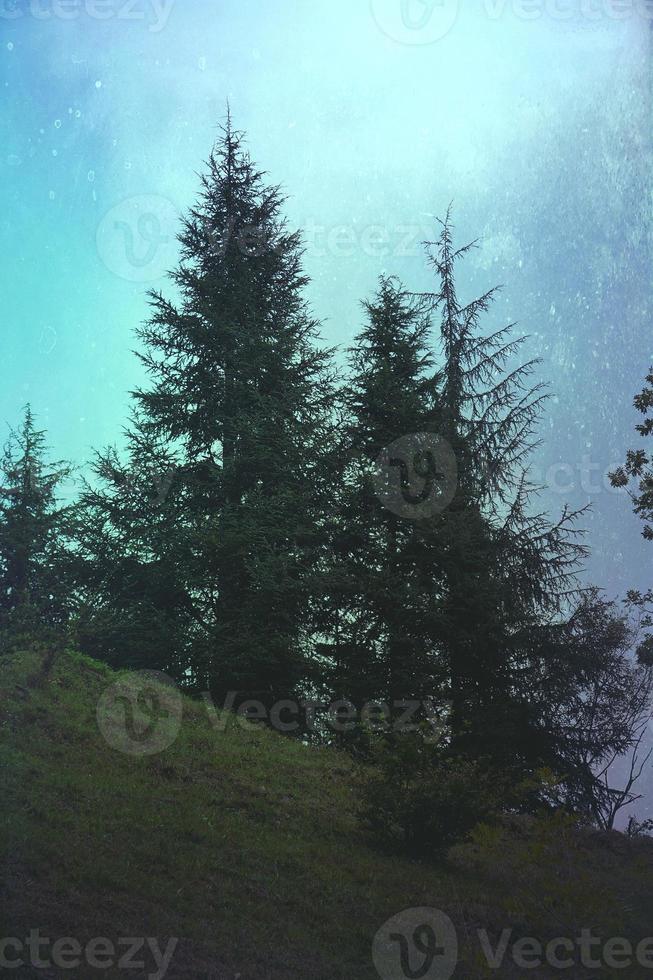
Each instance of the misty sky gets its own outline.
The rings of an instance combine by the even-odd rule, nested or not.
[[[464,12],[454,0],[296,0],[278,3],[250,0],[0,0],[0,248],[2,252],[2,304],[0,422],[13,423],[28,399],[49,434],[55,453],[82,463],[94,448],[119,439],[129,405],[127,391],[141,381],[132,332],[146,314],[145,290],[165,287],[164,271],[175,264],[177,217],[194,199],[201,169],[229,100],[236,125],[247,131],[253,157],[289,193],[288,218],[306,231],[310,299],[328,344],[348,345],[361,322],[360,301],[371,293],[381,272],[399,274],[410,289],[428,289],[430,281],[420,245],[451,200],[460,241],[481,236],[482,244],[461,270],[460,292],[464,299],[499,282],[506,286],[488,325],[517,319],[555,395],[543,424],[536,476],[548,485],[547,506],[594,504],[587,523],[593,553],[587,577],[614,594],[650,581],[651,556],[626,499],[607,489],[604,476],[634,440],[632,400],[653,358],[651,263],[651,182],[650,21],[648,0],[465,1]]]

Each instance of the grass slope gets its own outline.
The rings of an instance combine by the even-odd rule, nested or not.
[[[33,651],[0,661],[0,762],[2,781],[0,906],[4,916],[0,936],[25,937],[34,928],[49,938],[74,937],[83,944],[95,937],[158,937],[164,947],[168,937],[180,937],[168,978],[364,980],[377,977],[371,953],[374,934],[388,918],[407,908],[425,906],[443,910],[455,923],[462,948],[455,978],[560,976],[560,970],[521,970],[507,960],[498,972],[489,970],[481,953],[476,930],[486,928],[495,944],[504,928],[514,928],[514,936],[575,937],[581,928],[592,928],[598,937],[626,936],[635,941],[653,933],[652,844],[580,833],[565,823],[542,824],[519,822],[500,831],[486,830],[451,854],[446,865],[430,866],[376,851],[358,826],[356,780],[350,759],[332,750],[309,748],[254,726],[245,731],[231,720],[223,732],[213,728],[204,705],[185,700],[182,730],[171,748],[150,757],[129,757],[110,747],[99,732],[96,715],[98,700],[117,677],[103,666],[71,653],[61,654],[43,675],[43,655]],[[2,976],[53,978],[101,975],[87,966],[77,971],[3,970]],[[653,969],[587,970],[577,967],[567,977],[653,977]],[[103,970],[104,977],[145,977],[155,970]]]

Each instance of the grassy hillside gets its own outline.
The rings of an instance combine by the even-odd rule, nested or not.
[[[108,745],[97,724],[97,704],[117,678],[102,666],[70,653],[58,656],[47,673],[41,671],[43,655],[35,652],[0,661],[0,762],[2,774],[1,852],[3,864],[0,905],[5,914],[1,936],[26,937],[33,928],[51,939],[73,936],[83,945],[93,938],[158,937],[162,949],[170,936],[179,938],[168,978],[365,980],[379,976],[371,958],[374,936],[386,920],[405,909],[424,906],[442,910],[453,920],[460,942],[460,961],[454,977],[554,977],[562,971],[545,967],[524,971],[507,959],[499,971],[488,969],[476,932],[485,928],[495,946],[504,928],[514,928],[513,937],[576,937],[586,927],[602,938],[625,936],[636,942],[653,932],[653,847],[649,841],[633,842],[579,832],[563,822],[545,825],[520,821],[498,832],[487,830],[450,855],[446,865],[423,865],[375,850],[358,825],[356,779],[350,759],[333,751],[304,747],[265,730],[229,723],[223,731],[213,726],[205,706],[184,700],[181,728],[173,744],[158,754],[134,758]],[[144,969],[4,970],[3,977],[142,977],[155,973],[149,959]],[[566,976],[653,977],[653,969],[634,968],[566,971]],[[426,976],[446,977],[444,970]]]

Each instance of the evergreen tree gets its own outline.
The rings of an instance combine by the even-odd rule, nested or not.
[[[131,471],[143,469],[143,458],[167,455],[162,469],[172,468],[172,488],[160,513],[155,535],[143,511],[139,530],[129,525],[129,507],[112,512],[108,501],[98,502],[109,524],[110,539],[132,536],[129,547],[142,555],[152,548],[145,571],[149,577],[153,562],[163,562],[178,608],[193,624],[191,642],[194,673],[208,679],[213,694],[221,698],[230,690],[266,701],[289,696],[302,687],[310,668],[309,627],[305,616],[323,537],[323,499],[331,490],[328,468],[332,422],[333,392],[328,353],[315,347],[316,325],[302,296],[308,282],[301,268],[301,237],[288,229],[282,216],[283,198],[278,188],[267,186],[228,120],[208,163],[200,198],[183,222],[180,238],[181,262],[172,275],[177,301],[153,293],[151,320],[138,332],[144,347],[140,355],[151,385],[135,393],[136,409],[131,431]]]
[[[430,260],[438,278],[438,290],[409,301],[406,294],[385,282],[378,302],[368,307],[369,323],[354,352],[353,396],[349,399],[351,444],[362,456],[351,471],[356,489],[345,494],[349,509],[339,547],[352,583],[365,583],[343,617],[350,648],[340,650],[350,663],[350,674],[364,678],[373,697],[380,690],[400,698],[431,696],[438,704],[448,700],[452,750],[532,770],[544,749],[531,694],[537,669],[537,633],[565,610],[577,589],[575,572],[584,552],[574,527],[577,515],[565,510],[556,524],[532,509],[535,490],[526,477],[529,455],[535,446],[535,430],[546,395],[542,385],[528,383],[538,363],[516,361],[525,338],[512,338],[510,326],[483,336],[479,322],[493,300],[495,290],[463,306],[456,292],[456,264],[472,246],[454,250],[449,215],[437,241],[429,246]],[[386,480],[396,465],[401,469],[403,499],[417,504],[397,511],[369,477],[369,466],[385,445]],[[441,350],[433,352],[429,339],[429,316],[439,313]],[[420,478],[426,498],[410,497]],[[391,685],[378,683],[384,671],[394,677]],[[456,459],[454,469],[447,465],[447,452]],[[353,624],[363,624],[369,632],[353,630]]]
[[[438,291],[423,297],[440,316],[442,361],[439,428],[453,449],[458,463],[458,489],[451,504],[428,529],[440,546],[443,589],[438,640],[449,667],[453,743],[462,751],[487,755],[528,768],[539,753],[529,691],[535,669],[531,656],[532,632],[565,611],[578,588],[574,574],[584,553],[574,524],[578,515],[565,510],[556,524],[532,509],[536,488],[529,484],[527,471],[530,455],[536,446],[535,431],[546,396],[543,385],[530,382],[537,361],[519,362],[518,355],[526,338],[512,336],[512,324],[483,336],[479,323],[495,297],[496,289],[465,305],[459,301],[456,286],[456,264],[474,245],[454,249],[449,214],[437,241],[429,246],[430,261],[438,279]]]
[[[199,631],[194,602],[187,585],[187,568],[193,529],[185,514],[185,497],[175,470],[176,455],[144,432],[138,417],[134,417],[126,434],[128,455],[124,462],[115,447],[98,454],[93,465],[94,478],[86,484],[78,509],[75,529],[78,606],[76,621],[76,641],[86,653],[121,668],[161,670],[188,684],[206,685],[206,677],[199,672],[193,644]]]
[[[519,363],[518,356],[526,338],[513,338],[510,326],[483,336],[479,322],[493,300],[495,290],[463,306],[456,292],[456,264],[472,246],[454,250],[449,216],[437,241],[429,246],[430,260],[438,278],[437,292],[412,297],[390,280],[383,280],[377,299],[366,306],[368,321],[353,350],[350,395],[346,398],[348,459],[335,551],[337,569],[330,635],[337,693],[360,704],[368,700],[432,699],[442,712],[448,710],[451,751],[492,758],[494,763],[532,771],[550,751],[535,707],[543,637],[550,625],[563,620],[578,589],[575,573],[584,552],[574,525],[578,515],[565,510],[556,524],[532,507],[537,489],[528,482],[527,467],[546,393],[542,385],[528,383],[538,362]],[[439,315],[440,350],[432,348],[432,314]]]
[[[405,514],[411,511],[409,495],[401,495],[401,468],[411,466],[423,440],[428,453],[428,434],[433,431],[436,390],[428,341],[430,325],[425,314],[395,279],[381,278],[376,298],[363,304],[367,321],[350,352],[350,375],[344,396],[343,459],[342,487],[333,545],[335,562],[330,581],[328,613],[323,625],[329,639],[324,648],[331,666],[330,695],[352,701],[359,709],[369,702],[380,701],[397,713],[397,702],[433,695],[438,666],[433,657],[433,645],[422,614],[426,568],[424,555],[420,555],[414,524]],[[395,455],[386,453],[396,442]]]
[[[70,467],[63,462],[48,463],[44,432],[37,429],[31,409],[27,406],[20,428],[12,432],[4,450],[0,468],[0,626],[4,630],[61,630],[66,624],[72,605],[71,570],[67,539],[70,531],[70,508],[60,506],[56,495],[62,481],[70,475]]]

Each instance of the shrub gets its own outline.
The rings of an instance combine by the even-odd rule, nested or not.
[[[504,809],[507,796],[507,779],[481,763],[463,758],[448,757],[428,743],[421,735],[404,734],[393,742],[377,744],[372,767],[365,772],[362,790],[362,820],[377,840],[390,844],[402,843],[412,854],[423,857],[442,855],[450,846],[466,837],[479,822],[491,822]]]

